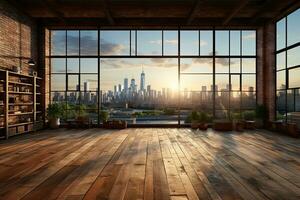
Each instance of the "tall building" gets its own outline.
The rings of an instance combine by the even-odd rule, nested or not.
[[[133,78],[132,77],[130,86],[131,92],[136,92],[136,88],[135,79]]]
[[[121,85],[120,83],[118,86],[118,91],[120,94],[122,90]]]
[[[145,74],[143,70],[141,74],[140,87],[140,91],[144,91],[145,89]]]
[[[87,103],[91,101],[91,96],[89,90],[90,90],[89,86],[89,82],[84,82],[84,99],[85,103]]]
[[[125,78],[124,81],[124,91],[126,95],[128,92],[128,78]]]

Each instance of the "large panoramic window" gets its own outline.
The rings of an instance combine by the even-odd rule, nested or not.
[[[299,118],[300,108],[300,53],[300,9],[297,10],[278,21],[276,27],[277,31],[276,36],[277,36],[276,45],[276,95],[277,119],[280,119],[290,121],[294,121]]]
[[[144,124],[179,124],[190,123],[189,117],[192,111],[203,111],[215,118],[228,118],[234,113],[239,113],[254,109],[256,105],[256,31],[251,30],[104,30],[51,30],[51,70],[50,79],[52,103],[59,103],[64,111],[63,121],[73,120],[78,116],[88,116],[95,125],[101,123],[101,118],[106,112],[111,120],[125,120],[129,123]],[[296,71],[289,78],[294,81]],[[290,55],[297,53],[291,50]]]

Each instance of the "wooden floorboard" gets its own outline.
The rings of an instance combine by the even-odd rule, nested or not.
[[[48,130],[0,141],[0,199],[6,200],[25,199],[31,200],[48,199],[70,200],[109,199],[117,199],[132,200],[136,199],[155,200],[190,200],[205,199],[218,200],[247,199],[251,200],[266,199],[300,199],[300,140],[261,130],[246,131],[241,133],[233,132],[217,132],[210,129],[206,131],[196,131],[185,128],[132,128],[123,130],[85,129],[70,129]]]

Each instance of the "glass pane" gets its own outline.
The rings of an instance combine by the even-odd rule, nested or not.
[[[300,65],[300,46],[293,48],[287,51],[287,67],[291,67]]]
[[[283,91],[277,91],[277,101],[276,99],[277,106],[277,110],[280,111],[284,111],[287,109],[285,108],[286,102],[286,94],[285,90]]]
[[[131,31],[131,55],[136,55],[136,48],[135,50],[136,46],[136,31]]]
[[[215,72],[218,73],[229,73],[229,58],[215,58]]]
[[[233,110],[239,110],[241,105],[241,92],[231,92],[230,95],[230,109]]]
[[[100,54],[103,55],[129,55],[130,53],[130,32],[128,31],[100,31]]]
[[[79,78],[78,80],[79,76],[77,75],[68,75],[68,90],[80,91],[79,90]]]
[[[180,31],[180,54],[183,55],[199,55],[199,32],[197,31]]]
[[[181,73],[213,73],[213,59],[211,58],[183,58],[181,59],[180,70],[181,68]]]
[[[96,58],[81,58],[80,61],[80,67],[81,73],[98,73],[98,59]]]
[[[98,87],[98,74],[92,75],[85,75],[81,74],[81,81],[80,79],[81,83],[81,91],[97,91]]]
[[[295,11],[294,12],[287,16],[287,46],[289,46],[298,42],[300,42],[300,28],[299,24],[300,14],[300,9],[299,9]]]
[[[213,75],[181,75],[181,84],[180,82],[181,90],[184,91],[211,91],[213,83]]]
[[[278,72],[277,73],[277,77],[276,75],[277,83],[277,89],[285,89],[286,87],[286,71],[280,71]]]
[[[240,65],[241,61],[240,63],[241,59],[239,58],[230,58],[230,72],[233,73],[240,73],[241,71],[241,63]]]
[[[79,55],[79,31],[67,31],[67,55]]]
[[[216,36],[215,34],[216,40],[216,55],[229,55],[229,31],[217,31],[215,32]]]
[[[163,40],[164,44],[164,55],[178,55],[178,31],[165,31],[163,32],[164,34]]]
[[[240,90],[240,75],[231,75],[231,90],[238,91]]]
[[[242,107],[240,108],[245,109],[255,109],[256,105],[256,95],[253,90],[252,91],[246,92],[242,92]]]
[[[296,110],[295,111],[299,112],[300,110],[300,89],[295,89],[295,108]]]
[[[243,59],[242,60],[242,73],[255,73],[256,71],[256,59],[254,58],[245,58]]]
[[[213,32],[211,31],[200,31],[200,55],[213,55]]]
[[[89,117],[89,121],[90,120],[92,124],[98,124],[98,110],[85,110],[84,114]]]
[[[229,111],[227,110],[216,110],[215,113],[215,118],[218,119],[228,119],[229,113]]]
[[[230,55],[240,55],[241,53],[240,39],[241,37],[241,31],[230,31]]]
[[[80,31],[80,54],[83,55],[98,55],[98,31],[94,31],[88,30],[86,31]]]
[[[162,31],[138,31],[137,34],[137,46],[138,50],[137,51],[138,55],[162,55]]]
[[[55,74],[51,75],[51,91],[65,91],[66,89],[66,76],[64,73],[63,75],[57,74],[53,75]]]
[[[286,52],[282,52],[278,54],[277,53],[276,58],[277,70],[285,69],[286,67]]]
[[[245,91],[252,91],[254,90],[255,92],[256,86],[256,75],[242,75],[242,90]]]
[[[97,92],[83,91],[85,92],[81,92],[81,102],[80,102],[83,107],[83,109],[97,109],[98,107],[98,97]]]
[[[51,73],[66,73],[66,59],[64,58],[52,58],[51,61]]]
[[[216,91],[229,91],[229,75],[222,75],[224,74],[220,75],[218,74],[216,75],[215,76],[215,83]]]
[[[79,104],[80,102],[80,92],[67,92],[67,105],[68,103],[67,109],[74,109],[76,108],[72,105]]]
[[[196,92],[197,91],[190,92],[186,90],[181,93],[181,106],[183,110],[188,109],[195,108],[193,109],[204,111],[209,111],[213,109],[213,103],[212,98],[213,100],[212,92],[209,92],[205,90],[200,91]]]
[[[242,55],[256,55],[256,32],[254,31],[242,31]]]
[[[66,31],[51,31],[51,55],[66,55]]]
[[[57,92],[51,92],[51,103],[61,103],[65,102],[65,92],[59,92],[55,91]]]
[[[294,106],[295,106],[294,97],[294,91],[292,90],[287,90],[287,111],[289,112],[293,112],[295,111]]]
[[[217,92],[215,97],[216,101],[215,100],[216,106],[215,104],[216,109],[229,109],[229,94],[231,93],[224,91],[220,92]]]
[[[79,58],[67,58],[67,72],[70,73],[79,73]]]
[[[277,50],[279,50],[286,47],[286,22],[286,18],[284,18],[278,22],[277,23],[277,28],[276,26],[277,32]]]
[[[290,69],[289,72],[289,84],[288,82],[289,88],[293,88],[300,87],[300,67],[298,68]]]

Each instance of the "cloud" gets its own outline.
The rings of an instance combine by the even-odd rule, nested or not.
[[[256,38],[256,36],[255,31],[254,33],[250,33],[242,36],[243,39],[247,40],[251,40]]]
[[[178,44],[178,40],[174,40],[176,39],[172,40],[164,40],[165,43],[171,45],[177,45]]]
[[[162,41],[161,43],[161,40],[152,40],[148,42],[151,44],[160,45],[161,45]]]
[[[112,55],[125,54],[124,50],[126,50],[125,46],[121,44],[116,44],[105,41],[107,40],[101,39],[100,40],[100,53],[103,55]]]
[[[206,46],[208,44],[207,41],[201,40],[200,41],[200,46],[203,47],[201,46]]]

